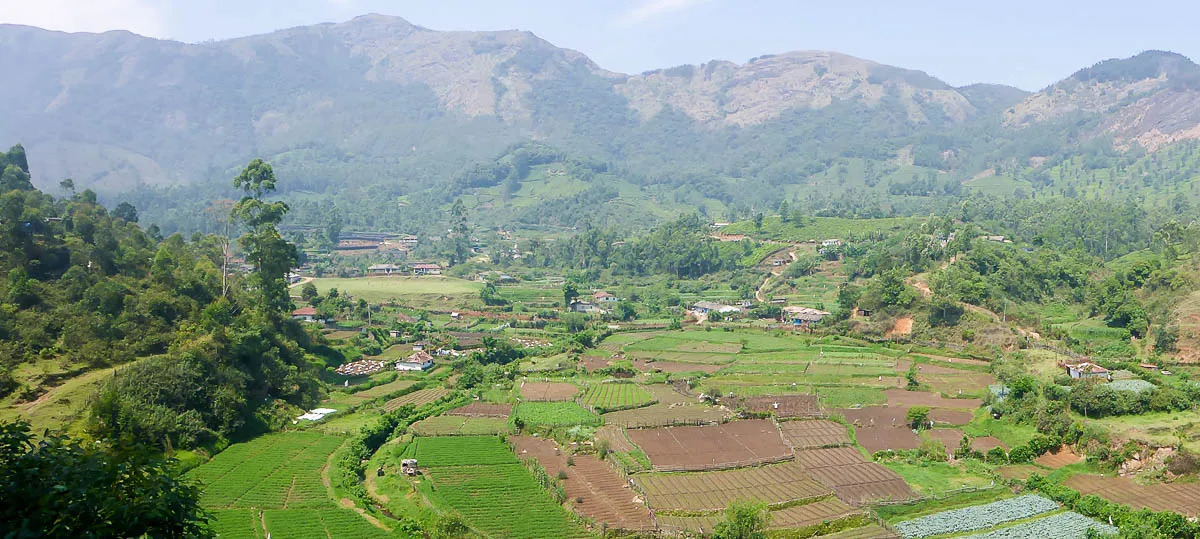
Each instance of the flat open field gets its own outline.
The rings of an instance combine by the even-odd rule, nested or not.
[[[752,397],[741,399],[740,405],[748,410],[756,412],[769,412],[780,418],[813,417],[819,417],[823,415],[816,395],[783,395],[781,396],[772,396]]]
[[[522,397],[526,400],[533,401],[568,401],[572,399],[579,390],[575,385],[569,383],[553,382],[524,382],[520,389]]]
[[[898,474],[874,462],[867,462],[857,449],[849,447],[805,450],[796,452],[798,461],[814,479],[833,490],[839,499],[855,507],[871,501],[882,500],[902,500],[914,497],[911,488]]]
[[[476,295],[482,285],[471,281],[448,277],[430,276],[426,277],[372,277],[350,278],[318,278],[313,281],[321,295],[326,295],[329,289],[336,288],[340,294],[347,294],[376,303],[417,296],[457,296]]]
[[[508,422],[506,418],[457,416],[451,415],[444,415],[427,418],[412,424],[409,429],[414,433],[423,436],[483,435],[505,433],[509,432]]]
[[[1005,479],[1014,479],[1023,481],[1027,479],[1035,473],[1042,474],[1046,473],[1045,469],[1032,465],[1010,465],[996,468],[995,470],[999,475]]]
[[[877,426],[873,427],[856,427],[855,432],[856,441],[871,453],[889,450],[895,451],[916,449],[920,447],[921,441],[909,428],[905,427]]]
[[[635,428],[677,425],[692,425],[717,423],[729,417],[728,413],[712,406],[700,403],[677,392],[665,383],[644,386],[659,403],[644,407],[608,413],[603,416],[606,424]]]
[[[512,406],[507,404],[493,404],[476,401],[464,406],[447,411],[445,415],[459,415],[471,417],[481,417],[508,418],[511,413]]]
[[[952,396],[962,395],[971,396],[979,396],[990,385],[996,383],[993,374],[963,371],[958,373],[948,374],[918,374],[917,379],[922,385],[927,385],[937,392]]]
[[[417,382],[410,380],[396,380],[392,382],[354,393],[350,397],[351,400],[356,400],[361,402],[384,396],[408,388]]]
[[[243,444],[235,444],[215,456],[208,462],[187,473],[189,477],[200,482],[202,486],[201,504],[208,508],[248,508],[307,509],[332,507],[332,502],[321,479],[321,471],[331,454],[345,441],[341,438],[306,432],[290,432],[264,436]]]
[[[588,410],[573,402],[523,402],[516,407],[514,416],[529,426],[541,426],[550,427],[584,425],[599,425],[601,421],[600,417]]]
[[[767,528],[776,529],[802,528],[861,514],[860,511],[832,497],[807,504],[793,506],[771,512],[771,518]],[[657,516],[660,526],[666,529],[675,529],[699,532],[711,532],[717,524],[724,520],[724,515],[719,513],[705,516],[684,516],[662,515]],[[863,537],[887,537],[887,535],[871,535]]]
[[[638,531],[653,531],[654,525],[646,506],[634,500],[638,494],[633,491],[626,480],[607,464],[588,454],[576,455],[572,457],[573,466],[568,465],[568,452],[560,450],[553,440],[528,436],[521,436],[514,439],[518,455],[522,458],[536,458],[551,476],[556,476],[560,471],[565,472],[567,478],[563,483],[567,497],[571,502],[572,509],[577,513],[607,525],[611,528]]]
[[[653,403],[654,399],[650,392],[639,385],[633,383],[615,382],[608,382],[589,385],[580,399],[581,404],[599,411],[620,410],[640,407]]]
[[[686,363],[665,360],[651,361],[644,358],[634,358],[632,362],[635,368],[644,372],[650,372],[659,371],[669,373],[700,372],[711,374],[721,369],[725,365],[717,364],[708,364]]]
[[[1200,516],[1200,483],[1179,483],[1140,485],[1127,478],[1090,475],[1075,475],[1066,480],[1066,485],[1079,491],[1084,495],[1093,494],[1113,502],[1129,505],[1134,508],[1146,508],[1156,511],[1175,511],[1190,517]]]
[[[407,404],[411,404],[418,408],[427,404],[433,402],[450,393],[447,389],[437,387],[433,388],[427,388],[415,391],[388,401],[384,405],[385,411],[393,411]]]
[[[955,451],[959,446],[964,433],[959,429],[950,429],[938,428],[924,431],[925,435],[940,442],[950,451]],[[1004,444],[997,438],[991,436],[975,437],[971,441],[971,445],[972,449],[985,453],[989,450],[995,447],[1004,447]]]
[[[469,525],[489,536],[536,539],[586,537],[585,532],[574,524],[566,513],[537,482],[506,445],[495,436],[477,437],[462,436],[443,438],[418,438],[405,450],[405,456],[417,458],[426,475],[435,487],[419,486],[420,491],[436,504],[459,513]]]
[[[794,449],[811,449],[834,446],[849,445],[851,441],[847,427],[839,423],[826,420],[815,419],[811,420],[788,421],[778,423],[786,443]]]
[[[742,420],[719,425],[701,426],[667,427],[628,431],[629,438],[646,453],[655,469],[680,471],[728,468],[781,461],[790,457],[791,451],[783,442],[778,429],[771,420]]]
[[[758,500],[773,505],[788,502],[818,498],[831,494],[831,490],[813,481],[795,461],[780,464],[714,472],[688,473],[650,473],[634,474],[633,479],[647,496],[647,503],[657,511],[720,511],[725,509],[732,500]]]

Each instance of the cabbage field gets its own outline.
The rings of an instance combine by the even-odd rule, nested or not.
[[[907,539],[915,539],[947,534],[968,532],[990,528],[1004,523],[1023,519],[1058,509],[1058,505],[1053,501],[1037,495],[1024,495],[987,504],[946,511],[895,524],[895,530]]]
[[[1084,539],[1089,536],[1087,531],[1092,530],[1101,536],[1115,536],[1118,532],[1118,528],[1107,525],[1075,512],[1063,512],[1036,520],[984,533],[967,536],[960,539]]]

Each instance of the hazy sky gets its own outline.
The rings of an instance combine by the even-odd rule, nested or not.
[[[719,58],[741,62],[758,55],[805,49],[834,50],[897,66],[923,70],[954,85],[982,82],[1005,83],[1035,91],[1101,59],[1129,56],[1146,49],[1166,49],[1200,59],[1200,35],[1194,28],[1200,17],[1200,1],[1008,0],[997,2],[969,0],[854,1],[766,0],[32,0],[0,0],[0,22],[26,24],[67,31],[126,29],[149,36],[193,42],[267,32],[292,26],[343,21],[370,12],[401,16],[415,24],[438,30],[529,30],[555,44],[584,52],[605,69],[629,73]]]

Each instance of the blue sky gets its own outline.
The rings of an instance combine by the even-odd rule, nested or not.
[[[1040,89],[1102,59],[1128,56],[1147,49],[1166,49],[1200,59],[1200,38],[1193,27],[1200,18],[1200,2],[1151,0],[1135,2],[1108,0],[1079,1],[1009,0],[1004,2],[923,0],[818,2],[803,0],[169,0],[0,0],[0,22],[27,24],[68,31],[127,29],[146,35],[194,42],[267,32],[285,27],[346,20],[369,11],[400,16],[416,24],[438,30],[527,29],[555,44],[584,52],[606,69],[629,73],[719,58],[741,62],[758,55],[805,49],[834,50],[897,66],[923,70],[954,85],[982,82],[1004,83],[1030,90]]]

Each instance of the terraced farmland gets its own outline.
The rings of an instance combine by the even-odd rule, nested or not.
[[[830,498],[806,504],[788,507],[780,510],[771,511],[771,519],[768,525],[770,529],[802,528],[863,514],[862,512],[842,502],[836,498]],[[703,532],[711,532],[717,524],[724,520],[724,514],[717,513],[703,516],[683,516],[663,515],[658,517],[659,525],[665,529],[673,529]]]
[[[1004,523],[1025,519],[1059,509],[1058,504],[1046,498],[1036,495],[1025,495],[980,505],[945,511],[896,524],[894,529],[907,539],[921,539],[932,536],[975,531],[994,527]]]
[[[755,499],[774,504],[817,498],[830,495],[831,491],[811,479],[797,463],[790,462],[774,465],[713,472],[691,473],[653,473],[637,474],[632,478],[646,495],[648,504],[657,511],[721,511],[733,500]]]
[[[521,385],[520,391],[523,398],[528,401],[570,401],[578,392],[578,387],[572,384],[557,382],[526,382]]]
[[[810,449],[846,445],[851,443],[848,429],[845,425],[832,421],[818,419],[780,422],[779,426],[786,443],[795,449]]]
[[[653,396],[641,386],[633,383],[613,382],[609,382],[590,385],[581,397],[580,403],[599,412],[613,411],[641,407],[655,402]]]
[[[1068,511],[1051,515],[1047,517],[1026,522],[1013,526],[1001,528],[987,532],[966,536],[962,539],[1083,539],[1087,537],[1089,530],[1101,536],[1115,536],[1118,532],[1117,528],[1104,524],[1078,513]]]
[[[809,475],[818,482],[832,489],[841,500],[851,505],[858,506],[870,501],[879,500],[902,500],[911,498],[913,494],[908,484],[896,473],[874,462],[867,462],[857,449],[850,447],[804,450],[796,452],[797,460]]]
[[[298,539],[327,537],[333,539],[345,538],[382,539],[392,537],[390,533],[373,525],[353,511],[345,509],[328,509],[319,511],[291,510],[270,510],[264,511],[262,519],[268,534],[274,539]]]
[[[243,444],[236,444],[218,454],[207,463],[191,471],[188,475],[203,484],[202,505],[209,508],[316,508],[331,507],[332,503],[322,482],[321,471],[333,451],[343,443],[343,438],[305,432],[291,432],[265,436]]]
[[[507,419],[491,417],[476,417],[443,415],[428,418],[417,422],[410,426],[411,431],[422,436],[484,435],[510,432]]]
[[[599,416],[573,402],[523,402],[516,407],[514,416],[529,426],[546,426],[550,427],[584,425],[601,425],[601,420]]]
[[[742,420],[719,425],[688,427],[666,427],[628,431],[629,438],[644,451],[656,469],[662,471],[709,470],[776,462],[789,458],[792,452],[784,443],[774,422],[767,420]]]
[[[444,388],[437,387],[435,388],[426,388],[415,391],[388,401],[384,405],[384,410],[389,411],[393,411],[405,405],[410,404],[418,408],[435,401],[451,392]]]
[[[502,441],[497,436],[460,436],[458,437],[417,437],[405,450],[405,458],[417,458],[421,467],[426,467],[503,464],[513,464],[517,462],[516,458]]]

